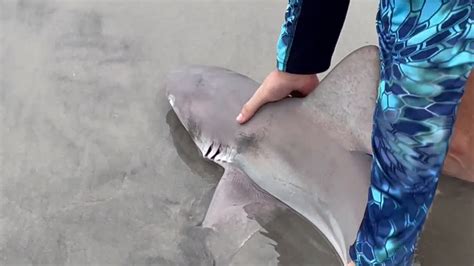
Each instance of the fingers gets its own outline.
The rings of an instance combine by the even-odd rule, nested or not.
[[[318,84],[319,81],[316,75],[299,75],[281,72],[275,70],[269,74],[262,84],[248,102],[243,107],[236,119],[240,124],[244,124],[253,117],[256,112],[265,104],[269,102],[279,101],[280,100],[289,97],[304,97],[313,91]]]
[[[261,87],[260,87],[251,98],[243,107],[236,119],[240,124],[243,124],[250,120],[258,110],[260,107],[269,102],[266,98],[263,92],[263,88]]]

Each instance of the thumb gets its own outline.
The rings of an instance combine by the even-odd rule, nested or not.
[[[262,106],[268,102],[269,102],[266,98],[262,92],[264,88],[260,87],[250,99],[247,103],[245,103],[241,111],[237,117],[236,120],[241,124],[243,124],[250,120],[258,110]]]

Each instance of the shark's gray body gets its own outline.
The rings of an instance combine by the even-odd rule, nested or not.
[[[378,79],[378,56],[376,47],[368,46],[355,51],[340,63],[322,82],[314,93],[303,99],[289,99],[263,107],[251,121],[243,126],[237,124],[234,119],[241,107],[259,85],[245,76],[221,68],[198,66],[187,67],[174,72],[170,75],[167,87],[168,98],[174,110],[205,157],[214,161],[226,169],[221,181],[218,186],[202,226],[226,233],[222,237],[231,242],[225,250],[219,249],[219,239],[214,242],[217,261],[225,265],[233,254],[232,248],[238,249],[248,237],[259,229],[259,225],[250,218],[248,207],[257,204],[263,213],[288,206],[306,218],[318,228],[332,245],[343,262],[348,260],[348,247],[352,243],[361,221],[366,201],[370,174],[370,142],[371,121]]]

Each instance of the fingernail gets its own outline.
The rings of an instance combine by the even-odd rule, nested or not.
[[[238,122],[241,122],[243,118],[243,116],[240,112],[236,119]]]

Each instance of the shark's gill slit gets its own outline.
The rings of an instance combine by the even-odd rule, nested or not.
[[[217,157],[216,156],[220,154],[221,150],[221,146],[219,143],[219,145],[216,152],[211,158],[211,160],[213,160]]]
[[[207,151],[204,156],[204,157],[208,157],[208,156],[210,153],[212,149],[214,142],[212,142],[209,146]]]

